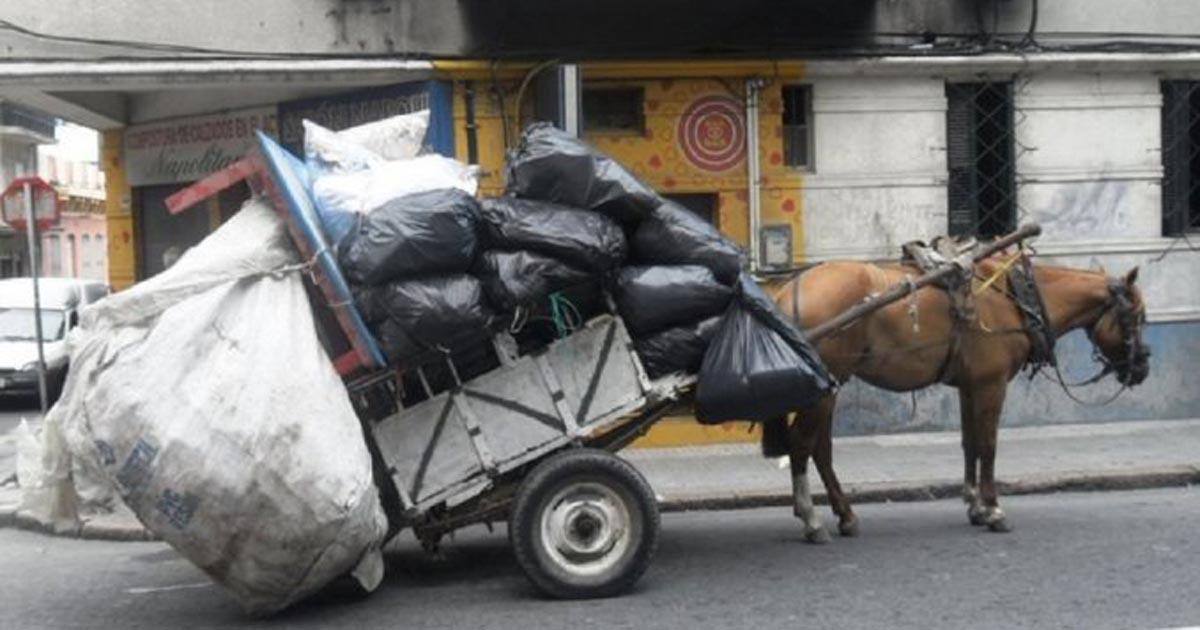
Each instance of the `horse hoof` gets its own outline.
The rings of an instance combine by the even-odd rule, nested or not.
[[[987,515],[984,510],[977,508],[968,508],[968,518],[971,525],[978,526],[988,525],[988,520]]]
[[[812,544],[828,544],[832,539],[829,533],[823,526],[812,530],[807,530],[804,535],[806,542]]]
[[[859,534],[859,524],[857,518],[853,518],[845,521],[840,521],[838,525],[839,534],[844,537],[857,537]]]
[[[1012,527],[1005,517],[1001,517],[997,519],[991,519],[986,523],[988,528],[991,532],[1002,533],[1007,533],[1012,531]]]

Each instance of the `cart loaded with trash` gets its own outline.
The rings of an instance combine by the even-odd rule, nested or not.
[[[254,193],[242,210],[163,272],[86,310],[72,340],[72,370],[62,399],[46,421],[69,444],[75,480],[100,479],[153,531],[233,593],[248,611],[277,611],[348,573],[369,591],[383,579],[382,545],[406,528],[429,548],[457,527],[505,520],[517,561],[537,588],[559,598],[613,595],[630,587],[646,569],[657,544],[659,518],[655,495],[638,472],[615,454],[681,401],[693,405],[701,422],[774,418],[810,404],[835,385],[804,337],[746,273],[744,252],[691,212],[661,197],[595,148],[546,124],[530,125],[507,161],[505,195],[479,199],[475,168],[421,149],[427,112],[335,132],[307,123],[303,161],[260,133],[256,152],[168,199],[172,212],[184,211],[231,186],[246,182]]]

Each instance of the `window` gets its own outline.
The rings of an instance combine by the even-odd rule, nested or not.
[[[585,132],[618,132],[642,135],[645,129],[645,121],[643,105],[644,99],[644,90],[640,87],[626,87],[590,86],[584,85],[582,93],[583,124]]]
[[[812,144],[811,122],[812,118],[812,93],[811,86],[803,85],[783,86],[783,128],[784,162],[789,167],[811,168]]]
[[[718,225],[717,211],[718,207],[718,195],[714,193],[678,193],[674,194],[665,194],[664,197],[686,208],[714,226]]]
[[[1163,195],[1162,201],[1163,231],[1164,236],[1172,236],[1200,229],[1200,81],[1164,81],[1162,85],[1163,97],[1162,123]]]
[[[45,250],[42,254],[42,260],[45,265],[44,274],[53,277],[57,277],[62,275],[62,252],[60,236],[57,234],[51,234],[46,237],[44,242]]]
[[[76,237],[73,233],[66,236],[67,246],[67,256],[65,273],[63,275],[71,277],[78,277],[78,258],[79,254],[77,247]]]
[[[947,103],[948,230],[951,235],[966,235],[988,238],[1001,235],[1014,230],[1016,222],[1016,191],[1014,153],[1014,112],[1011,82],[980,82],[976,83],[950,83],[946,85]]]

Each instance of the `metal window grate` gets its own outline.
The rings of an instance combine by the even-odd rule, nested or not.
[[[643,134],[645,131],[644,98],[644,89],[640,87],[616,87],[585,85],[582,91],[582,104],[583,126],[585,131],[600,132],[617,132]]]
[[[812,93],[811,86],[802,85],[784,86],[782,90],[783,102],[782,120],[785,164],[791,167],[807,168],[811,166],[811,145]]]
[[[1163,195],[1162,200],[1163,232],[1164,236],[1174,236],[1186,232],[1200,229],[1200,81],[1163,81],[1162,86],[1163,99],[1162,120]]]
[[[1017,214],[1013,89],[1013,82],[948,83],[946,87],[947,103],[948,218],[950,235],[969,235],[987,238],[1002,235],[1015,229]]]

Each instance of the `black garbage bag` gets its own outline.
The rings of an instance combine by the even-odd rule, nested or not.
[[[527,250],[562,260],[581,269],[602,273],[616,268],[626,258],[627,248],[625,235],[620,226],[604,215],[589,211],[536,200],[505,196],[481,201],[480,230],[486,248],[512,251]]]
[[[709,269],[696,265],[673,266],[625,267],[618,273],[615,294],[618,310],[630,332],[635,336],[645,336],[673,327],[696,321],[723,312],[734,293],[733,289],[719,282]]]
[[[739,246],[720,233],[717,228],[683,206],[667,200],[639,225],[633,237],[632,248],[633,260],[639,264],[697,264],[709,268],[722,283],[733,284],[745,263],[745,254]]]
[[[653,190],[616,162],[581,140],[545,122],[531,124],[523,133],[519,147],[510,157],[507,164],[507,190],[517,197],[557,203],[600,212],[622,223],[632,225],[643,219],[663,201]]]
[[[720,327],[722,317],[718,315],[692,324],[671,328],[649,336],[634,339],[634,348],[651,378],[657,378],[664,375],[677,372],[694,373],[699,370],[706,350],[712,338]]]
[[[357,306],[380,344],[391,365],[408,365],[427,358],[430,354],[456,348],[488,337],[495,317],[493,312],[484,302],[483,289],[478,279],[464,273],[392,282],[355,291]]]
[[[588,281],[591,277],[589,273],[573,267],[559,260],[536,253],[523,251],[511,252],[491,250],[480,255],[472,271],[480,280],[489,302],[500,311],[509,311],[518,306],[525,305],[545,297],[555,291]]]
[[[834,382],[815,351],[778,311],[749,276],[743,275],[740,281],[742,291],[722,318],[721,326],[706,351],[700,370],[696,396],[697,419],[705,423],[715,423],[732,420],[766,421],[812,406],[833,388]],[[777,330],[777,325],[791,330],[790,334]]]
[[[361,218],[358,228],[347,236],[341,247],[339,261],[346,276],[353,283],[363,285],[377,285],[393,280],[431,274],[450,274],[466,272],[472,263],[477,250],[476,225],[479,204],[472,196],[458,189],[441,189],[407,195],[393,199]]]

